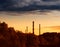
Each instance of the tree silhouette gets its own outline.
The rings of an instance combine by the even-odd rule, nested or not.
[[[32,34],[34,33],[24,33],[20,31],[16,31],[13,27],[8,27],[8,23],[7,25],[4,21],[3,23],[0,23],[0,47],[60,47],[60,33],[45,33],[41,35],[37,35],[39,36]]]

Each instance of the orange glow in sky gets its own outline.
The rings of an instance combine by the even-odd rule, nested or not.
[[[50,10],[52,11],[48,12],[41,12],[35,11],[31,12],[27,12],[23,13],[25,12],[20,13],[16,12],[0,12],[0,20],[1,22],[4,21],[9,25],[10,28],[10,26],[16,28],[14,29],[19,30],[25,32],[26,26],[28,26],[28,31],[31,32],[32,32],[32,21],[35,21],[35,34],[39,34],[38,30],[39,32],[38,28],[40,23],[41,25],[41,34],[47,32],[59,32],[60,30],[60,12],[55,10],[55,11]]]

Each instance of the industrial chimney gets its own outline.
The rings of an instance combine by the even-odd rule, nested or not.
[[[40,23],[39,25],[39,36],[41,32],[40,31],[41,31],[40,27]]]
[[[28,33],[28,26],[26,26],[25,34],[26,33]]]
[[[33,35],[34,33],[34,21],[31,23],[33,24],[32,27]]]

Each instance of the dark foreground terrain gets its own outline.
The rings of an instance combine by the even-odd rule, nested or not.
[[[24,33],[23,33],[20,31],[15,31],[14,28],[10,27],[8,27],[8,25],[4,22],[2,23],[0,23],[0,47],[60,47],[60,33],[45,33],[41,35],[37,36],[33,34],[29,33],[30,34]]]

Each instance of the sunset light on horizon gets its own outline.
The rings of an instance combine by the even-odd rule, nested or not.
[[[25,32],[26,26],[28,26],[28,31],[31,32],[32,32],[32,21],[36,22],[35,23],[35,34],[39,34],[38,30],[39,28],[39,24],[41,24],[41,34],[47,32],[60,32],[60,12],[55,10],[50,10],[46,12],[39,12],[37,9],[37,11],[23,12],[22,13],[18,12],[19,13],[15,12],[2,12],[4,11],[0,12],[0,21],[3,22],[3,21],[7,23],[9,27],[13,27],[17,30],[19,30],[23,32]],[[53,28],[53,26],[54,26],[54,27]]]

